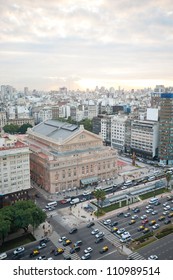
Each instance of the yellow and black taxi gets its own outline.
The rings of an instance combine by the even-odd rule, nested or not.
[[[150,226],[152,226],[156,224],[156,220],[151,220],[149,223]]]
[[[63,241],[63,246],[67,246],[71,244],[73,242],[69,239]]]
[[[145,228],[145,227],[146,226],[143,225],[139,226],[137,230],[139,231],[143,231]]]
[[[158,219],[158,221],[162,221],[165,220],[165,216],[160,216]]]
[[[173,217],[173,212],[172,212],[168,214],[168,217],[171,218]]]
[[[118,231],[118,228],[117,227],[113,227],[111,230],[112,234],[113,233]]]
[[[34,250],[30,253],[30,257],[33,257],[38,255],[39,253],[40,255],[40,251],[36,249]]]
[[[131,219],[129,223],[129,225],[132,225],[136,223],[136,220],[135,219]]]
[[[59,255],[63,253],[64,253],[64,249],[59,247],[60,248],[57,248],[54,254],[55,255]]]
[[[99,251],[102,255],[105,251],[106,253],[109,249],[108,246],[106,246],[102,247],[103,248]]]
[[[144,228],[143,232],[142,230],[143,234],[149,233],[147,232],[150,232],[150,229],[148,228]]]

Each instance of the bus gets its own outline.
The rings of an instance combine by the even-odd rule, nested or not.
[[[58,205],[57,202],[58,201],[55,201],[51,202],[46,205],[46,209],[51,208],[49,207],[54,207]]]
[[[150,199],[149,204],[154,204],[158,202],[159,201],[158,198],[154,197]]]
[[[105,192],[113,190],[113,186],[104,186],[106,187],[101,187],[100,189],[105,191]]]

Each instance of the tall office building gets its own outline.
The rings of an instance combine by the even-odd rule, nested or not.
[[[167,165],[169,164],[173,164],[173,93],[162,93],[160,97],[160,115],[159,113],[160,118],[159,133],[160,134],[159,153],[160,162],[161,162]]]

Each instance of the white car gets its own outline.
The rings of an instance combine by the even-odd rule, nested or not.
[[[68,239],[67,238],[66,236],[63,236],[59,238],[58,242],[60,243]]]
[[[89,253],[86,254],[81,257],[82,260],[90,259],[91,258],[91,254]]]
[[[134,215],[130,218],[133,220],[134,220],[138,219],[138,215]]]
[[[157,229],[161,226],[158,224],[156,224],[152,226],[153,229]]]
[[[103,224],[106,225],[112,224],[111,223],[111,219],[106,219],[108,220],[104,220]]]
[[[148,257],[148,260],[157,260],[158,258],[158,256],[156,255],[152,255]]]
[[[23,247],[18,247],[18,248],[14,250],[13,254],[16,255],[21,253],[25,251],[25,248]]]
[[[85,254],[90,253],[94,250],[90,247],[88,247],[88,248],[84,250],[84,252]]]
[[[141,220],[143,220],[147,218],[147,215],[142,215],[141,218]]]
[[[38,246],[37,247],[38,250],[42,249],[46,247],[46,243],[42,243]]]
[[[104,232],[100,232],[96,234],[95,237],[98,238],[103,237],[104,236]]]
[[[150,208],[146,210],[146,213],[150,213],[154,211],[152,210],[154,209]]]
[[[121,228],[117,231],[117,235],[118,233],[119,235],[124,233],[125,232],[125,228]]]
[[[97,235],[95,234],[99,233],[99,230],[97,229],[95,229],[92,231],[91,232],[92,235]]]

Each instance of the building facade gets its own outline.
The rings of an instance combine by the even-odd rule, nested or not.
[[[161,162],[167,165],[169,164],[173,165],[173,93],[162,93],[161,96],[160,105],[160,109],[159,118],[160,116],[159,125],[159,138],[160,136],[159,143],[159,156],[160,162]]]
[[[33,128],[28,129],[28,136],[27,141],[30,146],[31,153],[30,157],[31,177],[40,187],[50,193],[54,193],[69,189],[76,189],[88,185],[96,183],[100,180],[116,177],[117,175],[117,151],[109,147],[105,147],[100,136],[94,134],[84,129],[83,126],[78,127],[77,125],[68,124],[53,120],[49,120],[39,124]]]
[[[112,118],[111,129],[111,143],[112,147],[118,149],[120,151],[124,151],[125,147],[125,137],[126,125],[126,121],[128,117],[126,116],[117,115]]]
[[[159,123],[155,121],[143,120],[145,121],[139,120],[133,120],[131,123],[131,148],[132,154],[134,151],[136,155],[143,157],[152,159],[158,156],[158,152],[159,132]]]
[[[18,200],[28,199],[31,198],[32,191],[30,185],[30,166],[29,153],[30,153],[28,145],[27,145],[22,142],[18,140],[13,136],[5,136],[0,139],[0,207],[11,204]]]

